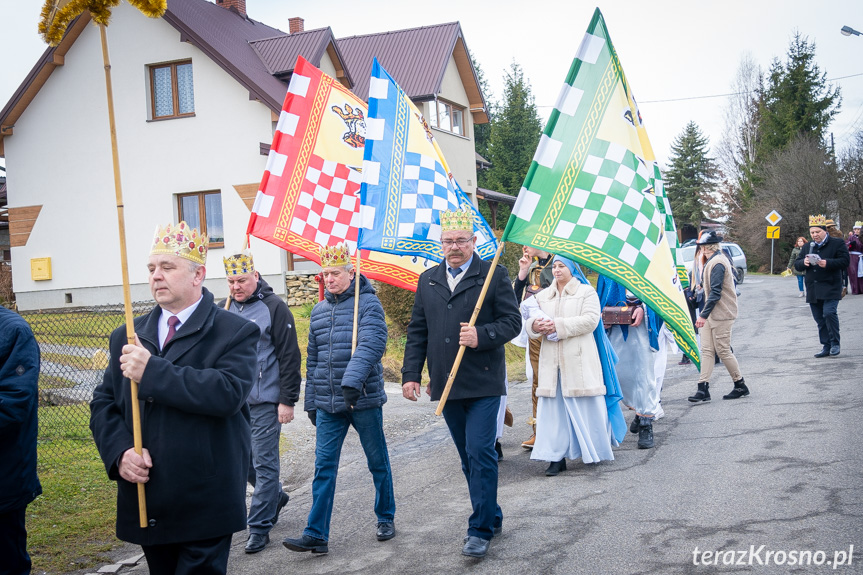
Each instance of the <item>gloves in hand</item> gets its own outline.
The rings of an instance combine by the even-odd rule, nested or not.
[[[342,391],[345,402],[348,407],[351,408],[355,407],[357,404],[361,393],[359,389],[353,387],[347,386],[342,386]]]
[[[316,410],[312,410],[307,412],[309,418],[314,427],[315,425],[316,427]]]

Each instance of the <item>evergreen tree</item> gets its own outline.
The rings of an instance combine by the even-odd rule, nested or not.
[[[784,149],[797,135],[812,136],[821,141],[828,126],[840,108],[841,102],[840,88],[827,84],[826,72],[822,73],[815,61],[815,45],[795,31],[784,62],[776,58],[771,65],[761,104],[761,142],[760,159],[765,159],[774,151]]]
[[[480,90],[483,95],[486,105],[489,122],[484,124],[474,124],[474,133],[475,151],[488,160],[488,150],[491,131],[491,122],[493,121],[494,113],[492,99],[493,95],[489,86],[488,82],[480,65],[474,58],[473,54],[469,52],[476,74]]]
[[[708,156],[708,138],[703,135],[695,122],[690,121],[676,138],[671,147],[670,167],[666,172],[666,188],[674,217],[678,228],[687,223],[699,228],[707,207],[711,202],[711,195],[715,188],[718,172],[714,160]]]
[[[524,76],[523,69],[514,61],[504,77],[504,90],[502,102],[496,107],[496,112],[492,122],[486,158],[490,161],[493,167],[482,172],[481,186],[500,192],[516,196],[520,189],[532,160],[541,135],[542,125],[528,81]]]

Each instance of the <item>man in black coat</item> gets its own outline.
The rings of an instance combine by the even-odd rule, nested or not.
[[[203,288],[207,240],[181,222],[177,227],[158,230],[148,262],[150,288],[157,305],[148,315],[135,319],[136,345],[126,344],[125,325],[112,333],[110,340],[110,364],[91,401],[91,430],[109,477],[118,483],[117,537],[142,546],[151,574],[200,573],[225,574],[232,534],[246,527],[245,489],[250,455],[250,427],[247,401],[256,368],[256,346],[260,334],[256,324],[214,306],[212,293]],[[138,381],[144,452],[138,455],[133,448],[132,414],[129,380]],[[137,483],[145,483],[148,527],[139,527]]]
[[[409,325],[403,367],[403,396],[414,401],[420,396],[423,365],[427,360],[430,380],[427,390],[433,401],[440,399],[460,346],[467,346],[443,413],[462,463],[462,469],[467,480],[473,509],[462,554],[474,557],[484,557],[493,536],[502,530],[502,512],[497,503],[498,468],[495,448],[496,424],[501,395],[505,395],[506,373],[504,345],[519,334],[521,327],[521,315],[506,269],[499,264],[488,281],[490,263],[482,260],[474,251],[476,243],[470,218],[461,217],[455,212],[441,215],[442,245],[445,261],[420,275]],[[474,327],[467,326],[485,281],[491,282]]]
[[[797,271],[805,271],[806,299],[818,327],[820,341],[823,350],[815,354],[816,358],[840,355],[840,330],[837,310],[839,301],[842,297],[843,281],[842,272],[849,266],[850,258],[847,246],[841,238],[830,237],[827,231],[827,222],[823,215],[810,216],[810,234],[813,240],[809,245],[802,248],[794,264]]]
[[[16,313],[0,306],[0,573],[15,575],[30,574],[31,562],[26,546],[25,512],[27,505],[43,492],[37,475],[38,381],[40,362],[40,349],[27,322]]]

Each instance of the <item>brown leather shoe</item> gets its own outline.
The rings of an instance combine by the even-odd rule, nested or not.
[[[522,447],[529,449],[533,448],[536,436],[534,433],[529,439],[522,443]]]

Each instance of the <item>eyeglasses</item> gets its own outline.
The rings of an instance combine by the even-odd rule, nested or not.
[[[449,239],[445,239],[441,241],[442,247],[451,247],[456,244],[460,249],[466,246],[472,241],[472,238],[460,238],[453,240]]]

